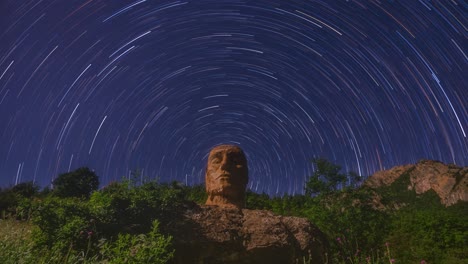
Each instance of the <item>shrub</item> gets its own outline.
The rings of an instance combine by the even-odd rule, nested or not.
[[[167,263],[173,256],[174,251],[170,249],[172,239],[170,236],[166,237],[160,234],[158,229],[159,225],[159,221],[153,221],[152,228],[148,234],[140,234],[136,235],[126,234],[119,234],[116,240],[112,243],[106,242],[102,244],[100,253],[105,262],[114,264],[133,263],[139,264],[142,263],[149,263],[160,264]]]
[[[26,182],[20,183],[12,187],[12,192],[26,198],[31,198],[39,193],[39,191],[40,187],[32,182],[33,181],[28,181],[30,182]]]
[[[118,231],[123,231],[131,233],[142,233],[147,232],[151,229],[152,221],[157,219],[161,222],[165,223],[173,220],[178,211],[177,209],[185,202],[183,190],[178,187],[173,185],[159,184],[155,182],[148,182],[140,186],[132,186],[130,181],[126,181],[118,183],[113,183],[102,190],[91,195],[89,203],[89,207],[96,220],[97,227],[107,238],[116,235]]]
[[[36,252],[46,252],[46,261],[52,263],[92,261],[102,260],[106,263],[163,263],[173,254],[169,249],[171,239],[160,234],[158,230],[159,218],[165,219],[174,214],[173,209],[181,203],[179,191],[170,186],[153,183],[147,183],[141,186],[130,186],[130,182],[123,182],[113,184],[91,195],[90,200],[85,200],[77,198],[60,198],[53,195],[34,202],[34,212],[32,220],[35,225],[33,240]]]
[[[405,208],[395,213],[392,218],[392,231],[389,236],[388,240],[394,244],[395,252],[395,257],[411,262],[415,262],[423,258],[430,263],[468,263],[468,255],[465,250],[468,246],[468,215],[465,210],[455,210],[451,208],[431,208],[429,207],[416,209],[412,208]],[[456,259],[458,261],[451,261]]]
[[[97,175],[92,171],[89,168],[83,167],[74,171],[66,173],[60,174],[53,182],[53,193],[60,197],[68,197],[89,198],[90,194],[94,191],[98,189],[99,185],[99,179]]]
[[[45,248],[57,250],[63,253],[70,251],[85,251],[88,245],[88,237],[96,233],[94,224],[86,202],[76,198],[68,198],[48,197],[43,200],[39,200],[34,203],[35,210],[31,221],[38,227],[33,230],[33,240],[37,248]]]
[[[0,191],[0,206],[1,218],[13,217],[19,220],[24,220],[29,219],[31,212],[31,203],[34,198],[39,192],[39,187],[31,182],[24,182],[26,183],[21,183],[9,188]]]
[[[18,196],[10,189],[0,190],[0,206],[1,218],[3,219],[15,214],[15,209],[18,204]]]
[[[197,185],[193,186],[184,186],[183,188],[185,200],[192,201],[199,204],[203,204],[206,202],[207,198],[207,194],[205,189],[205,185]]]

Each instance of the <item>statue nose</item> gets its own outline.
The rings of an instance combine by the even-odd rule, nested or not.
[[[229,164],[228,161],[226,157],[223,157],[223,160],[222,160],[220,168],[223,170],[224,170],[228,169],[229,165],[228,167]]]

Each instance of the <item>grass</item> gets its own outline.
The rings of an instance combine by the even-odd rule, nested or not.
[[[32,231],[32,225],[27,222],[12,220],[6,220],[0,219],[0,263],[10,264],[17,263],[31,263],[33,255],[33,243],[31,239]]]
[[[24,221],[8,220],[0,219],[0,264],[51,264],[55,263],[60,264],[87,264],[96,263],[107,264],[111,263],[116,264],[124,264],[150,263],[159,264],[164,263],[172,257],[172,253],[166,254],[165,250],[171,240],[158,233],[158,223],[153,222],[153,230],[147,234],[141,234],[137,236],[127,235],[120,236],[112,243],[104,239],[97,245],[88,244],[87,250],[81,251],[72,250],[71,244],[67,252],[54,249],[41,248],[39,249],[35,247],[33,236],[34,225]],[[89,248],[96,246],[100,254],[96,254],[88,256]]]
[[[0,241],[9,241],[17,243],[25,239],[29,239],[31,236],[32,230],[32,226],[29,222],[23,221],[19,221],[8,219],[0,219]]]
[[[40,251],[34,250],[34,244],[32,238],[33,225],[26,221],[20,221],[8,219],[0,219],[0,263],[5,264],[27,264],[32,263],[36,264],[43,263],[84,263],[80,254],[69,256],[63,256],[58,252],[42,250]]]

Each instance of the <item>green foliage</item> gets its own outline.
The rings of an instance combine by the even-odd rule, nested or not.
[[[183,192],[180,187],[175,184],[170,185],[153,182],[148,182],[139,186],[134,186],[129,180],[119,183],[113,183],[102,190],[93,193],[88,201],[78,198],[62,198],[55,196],[49,196],[36,202],[32,221],[37,227],[34,231],[33,241],[36,249],[54,253],[50,256],[67,256],[67,261],[80,255],[82,259],[98,258],[106,260],[110,263],[156,263],[151,258],[156,258],[163,261],[173,255],[168,249],[170,244],[170,239],[163,236],[157,232],[159,221],[166,222],[174,219],[178,207],[183,203]],[[107,254],[117,254],[121,257],[130,252],[124,251],[121,246],[125,244],[126,250],[132,250],[126,261],[115,259]]]
[[[310,177],[306,183],[305,188],[306,195],[315,195],[320,193],[323,194],[338,190],[338,188],[346,183],[347,177],[345,174],[340,174],[341,167],[330,162],[323,158],[319,158],[312,161],[316,168],[313,175]]]
[[[369,202],[371,198],[371,194],[364,191],[357,192],[353,191],[346,191],[325,196],[321,196],[311,199],[304,208],[303,214],[321,229],[326,234],[329,239],[333,252],[343,255],[343,244],[346,240],[348,244],[353,246],[354,251],[358,251],[365,255],[370,255],[378,250],[381,250],[385,238],[389,231],[387,227],[390,222],[387,213],[374,209]],[[334,255],[336,259],[340,255]]]
[[[87,167],[83,167],[74,171],[66,173],[60,174],[53,182],[53,193],[60,197],[70,197],[89,198],[90,194],[94,191],[98,189],[99,185],[99,179],[97,175]]]
[[[0,190],[0,212],[2,213],[1,218],[3,219],[15,213],[15,208],[18,204],[18,196],[10,189]]]
[[[18,220],[29,220],[32,214],[33,206],[33,199],[31,198],[27,198],[20,196],[19,195],[17,202],[17,204],[15,210],[15,218]]]
[[[465,248],[468,248],[468,212],[466,209],[467,202],[465,208],[460,210],[455,210],[450,208],[420,207],[417,210],[413,207],[404,208],[393,214],[391,223],[392,231],[388,239],[394,246],[396,250],[396,257],[413,262],[423,259],[431,263],[462,263],[461,260],[468,261],[468,253]],[[449,259],[457,259],[458,261],[453,262]]]
[[[263,193],[264,194],[258,194],[248,190],[246,193],[246,209],[250,209],[271,210],[272,208],[270,198],[267,194]]]
[[[44,248],[53,249],[58,251],[64,253],[70,250],[78,251],[82,251],[86,248],[88,243],[87,239],[97,232],[91,220],[92,217],[88,209],[87,203],[77,198],[61,198],[52,196],[36,202],[34,211],[32,221],[37,227],[34,231],[33,241],[38,248]]]
[[[174,251],[170,250],[171,242],[171,237],[166,237],[160,234],[158,229],[159,225],[159,221],[154,221],[152,225],[151,231],[147,234],[132,235],[128,234],[119,234],[117,239],[112,243],[104,243],[101,248],[101,254],[103,258],[107,260],[108,263],[116,264],[131,263],[139,264],[140,263],[149,263],[160,264],[167,263],[173,256]]]
[[[206,202],[207,198],[207,194],[205,189],[205,185],[196,185],[194,186],[184,186],[183,189],[185,199],[189,201],[192,201],[199,204],[203,204]]]
[[[39,191],[40,187],[31,181],[28,182],[20,183],[12,187],[12,192],[25,198],[31,198],[39,193]]]
[[[28,220],[32,214],[31,221],[22,222],[0,219],[0,263],[165,263],[171,259],[174,252],[171,248],[171,237],[165,233],[164,226],[170,222],[177,221],[188,204],[195,202],[203,204],[207,198],[204,186],[184,186],[179,183],[162,184],[154,181],[145,181],[139,176],[139,182],[135,179],[112,183],[99,191],[73,191],[73,198],[60,195],[56,185],[52,193],[40,192],[30,182],[0,191],[0,209],[12,218]],[[442,205],[436,193],[432,190],[420,195],[407,188],[410,182],[408,171],[391,185],[375,189],[364,187],[356,188],[360,183],[361,177],[353,173],[340,174],[340,167],[324,160],[315,160],[317,169],[306,185],[307,195],[275,197],[246,191],[246,208],[271,210],[277,214],[305,217],[311,220],[329,239],[331,254],[328,258],[335,263],[390,263],[393,258],[398,263],[432,263],[468,263],[468,203],[460,203],[447,208]],[[63,190],[83,173],[72,176],[67,175]],[[303,263],[313,263],[311,259],[304,258]],[[386,209],[375,205],[380,200]],[[20,231],[22,225],[27,225],[26,232]],[[342,188],[348,179],[350,188]]]
[[[171,248],[171,237],[162,236],[158,229],[158,222],[154,221],[151,231],[147,234],[129,235],[131,234],[119,234],[116,241],[101,239],[96,243],[92,243],[92,238],[86,238],[88,245],[80,251],[75,250],[71,247],[65,252],[59,250],[55,247],[51,248],[38,248],[31,238],[31,231],[32,227],[26,222],[20,222],[8,220],[4,220],[0,222],[0,263],[10,264],[25,263],[54,263],[58,264],[69,263],[157,263],[167,263],[172,257],[174,252]]]
[[[309,197],[301,195],[289,196],[291,195],[286,195],[282,197],[274,197],[271,202],[271,210],[277,214],[283,215],[294,216],[298,216],[305,217],[304,210],[308,205],[312,199]]]
[[[31,212],[31,205],[32,201],[39,193],[39,187],[31,182],[26,182],[15,185],[11,188],[8,188],[0,191],[0,206],[1,218],[15,217],[19,220],[29,219]]]
[[[177,211],[176,209],[181,206],[184,201],[184,193],[182,188],[176,184],[159,184],[155,182],[148,182],[140,186],[132,186],[130,181],[125,181],[118,183],[113,183],[106,187],[101,192],[95,192],[91,195],[89,203],[90,209],[92,213],[97,221],[98,227],[105,235],[109,236],[113,235],[119,230],[125,230],[128,232],[147,232],[150,228],[153,220],[157,219],[164,223],[174,218]]]
[[[350,182],[350,186],[348,186],[352,189],[358,188],[362,182],[363,181],[363,177],[362,177],[355,172],[351,171],[348,174],[348,175]]]
[[[386,206],[389,207],[394,204],[399,205],[409,203],[415,201],[417,196],[413,190],[408,190],[408,186],[410,185],[410,176],[409,172],[406,172],[403,174],[390,185],[379,188],[378,191],[382,194],[382,198],[381,202]]]
[[[5,220],[1,219],[0,222],[0,263],[8,264],[25,263],[34,263],[31,261],[32,249],[32,241],[30,240],[31,230],[31,226],[27,224],[13,220]]]
[[[461,203],[447,208],[441,204],[439,197],[434,191],[428,191],[420,195],[409,189],[409,174],[405,173],[391,185],[374,190],[366,187],[362,187],[357,189],[347,188],[336,190],[326,188],[325,192],[317,196],[301,195],[269,198],[255,193],[247,193],[247,209],[268,209],[283,215],[293,215],[306,217],[324,232],[329,241],[332,254],[329,258],[336,263],[389,263],[393,259],[398,263],[425,263],[468,263],[468,254],[466,250],[468,246],[468,214],[467,203]],[[377,207],[378,196],[387,210]],[[339,171],[336,166],[334,172]],[[351,186],[353,181],[351,177]]]

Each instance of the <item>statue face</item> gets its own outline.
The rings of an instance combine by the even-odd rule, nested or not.
[[[217,194],[228,197],[236,197],[239,195],[243,195],[248,181],[248,171],[246,158],[243,152],[239,147],[231,145],[221,145],[212,149],[208,158],[208,164],[206,174],[206,188],[208,193]]]

